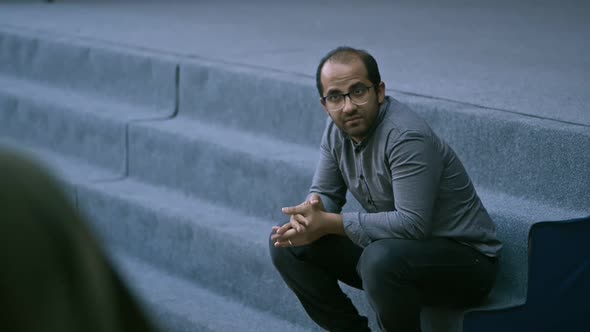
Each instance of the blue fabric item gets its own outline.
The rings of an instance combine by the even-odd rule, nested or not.
[[[486,312],[476,311],[467,314],[464,323],[464,332],[509,331],[590,331],[590,324],[588,318],[590,314],[590,306],[589,302],[590,294],[590,246],[588,242],[590,235],[590,216],[583,218],[550,222],[541,222],[533,225],[529,234],[529,280],[527,300],[525,305],[507,309]]]

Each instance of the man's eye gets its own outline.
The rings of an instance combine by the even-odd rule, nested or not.
[[[328,101],[331,102],[337,102],[341,99],[341,95],[329,95],[327,98]]]
[[[355,88],[352,92],[353,95],[362,95],[368,90],[364,87],[358,87],[360,88]]]

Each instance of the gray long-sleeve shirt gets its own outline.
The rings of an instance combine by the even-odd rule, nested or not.
[[[320,158],[309,193],[319,193],[328,212],[339,213],[345,203],[347,188],[367,212],[342,213],[345,232],[352,241],[363,247],[376,240],[387,238],[423,239],[434,237],[447,237],[472,247],[489,256],[497,256],[502,246],[496,235],[496,227],[480,200],[472,183],[460,160],[452,149],[432,131],[426,122],[406,106],[388,96],[381,106],[376,122],[362,141],[356,144],[329,119],[322,138]]]

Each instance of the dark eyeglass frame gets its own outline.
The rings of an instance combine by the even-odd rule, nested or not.
[[[358,104],[354,102],[352,96],[351,98],[351,93],[355,90],[353,89],[354,90],[347,93],[335,94],[333,94],[326,96],[321,97],[320,99],[323,105],[326,105],[326,99],[331,96],[341,96],[343,97],[344,105],[347,95],[352,103],[358,106],[358,105],[362,105],[366,103]],[[375,88],[376,84],[373,84],[373,85],[366,87],[368,93],[371,88]]]

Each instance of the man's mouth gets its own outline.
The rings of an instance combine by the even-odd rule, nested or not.
[[[355,117],[347,119],[346,118],[345,123],[347,123],[352,122],[358,120],[363,119],[360,117]]]

